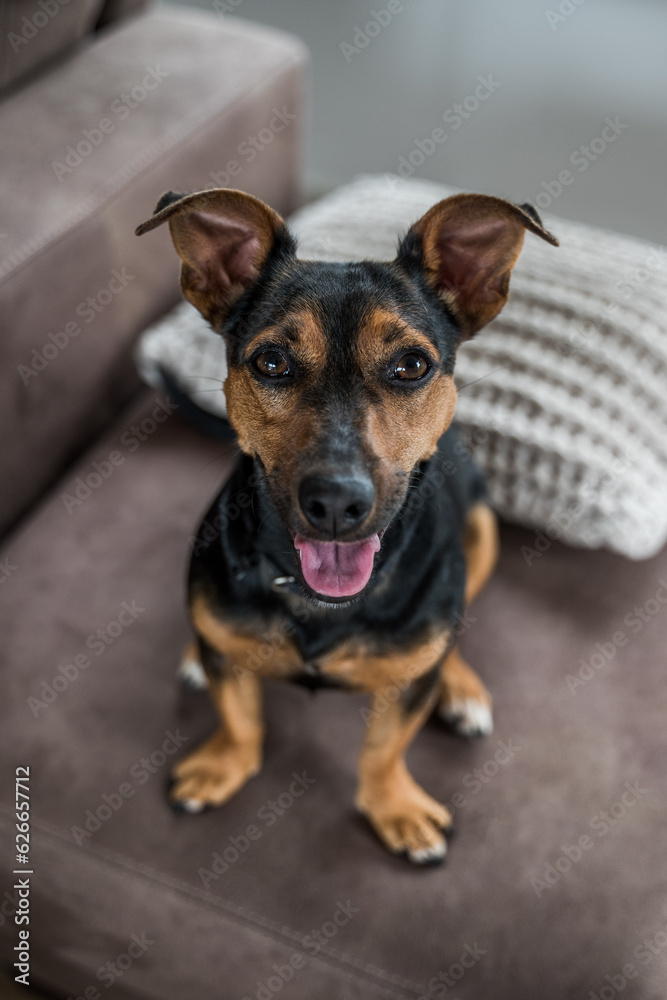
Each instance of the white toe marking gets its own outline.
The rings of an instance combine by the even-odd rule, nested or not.
[[[491,709],[487,704],[477,699],[467,698],[452,703],[445,709],[441,711],[443,718],[455,727],[457,731],[465,735],[489,735],[493,730],[493,721]]]
[[[198,801],[193,799],[185,799],[180,802],[181,807],[187,812],[193,814],[201,812],[204,810],[204,803]]]
[[[444,859],[446,852],[446,844],[443,839],[442,843],[428,847],[407,851],[409,860],[416,864],[424,864],[432,861]]]
[[[177,671],[177,677],[180,683],[193,689],[200,690],[206,690],[208,687],[208,680],[205,672],[201,664],[196,660],[189,658],[182,661]]]

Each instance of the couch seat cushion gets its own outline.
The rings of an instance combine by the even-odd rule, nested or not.
[[[484,741],[464,743],[432,723],[419,734],[409,754],[410,769],[425,787],[453,809],[458,830],[446,868],[419,870],[385,852],[353,807],[356,755],[364,730],[361,696],[266,684],[267,737],[265,768],[225,807],[196,817],[174,816],[165,803],[169,764],[213,729],[214,716],[205,694],[179,691],[173,676],[187,635],[183,584],[190,536],[233,459],[231,447],[199,437],[159,398],[147,397],[59,485],[2,553],[3,716],[2,857],[13,856],[13,767],[29,763],[33,815],[31,936],[34,979],[69,997],[101,985],[118,955],[138,954],[113,984],[118,996],[161,1000],[286,997],[290,1000],[445,997],[491,1000],[604,996],[611,977],[626,977],[629,997],[662,997],[667,976],[664,839],[667,811],[664,656],[667,633],[667,554],[634,565],[606,552],[572,551],[555,542],[529,565],[524,553],[535,537],[525,529],[504,528],[499,570],[472,609],[461,645],[495,696],[496,731]],[[9,963],[16,938],[9,893],[2,901],[2,954]]]

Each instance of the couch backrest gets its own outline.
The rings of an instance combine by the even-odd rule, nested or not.
[[[22,79],[36,72],[44,65],[73,47],[97,27],[106,25],[148,5],[151,0],[0,0],[0,95]]]

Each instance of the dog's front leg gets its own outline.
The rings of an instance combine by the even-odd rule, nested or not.
[[[221,726],[208,740],[175,765],[173,772],[174,783],[169,793],[173,805],[187,812],[198,812],[209,806],[217,806],[226,801],[260,770],[264,729],[262,718],[261,680],[249,670],[234,670],[230,661],[201,638],[199,644],[202,665],[208,677],[210,695],[221,719]]]
[[[447,842],[440,831],[451,828],[451,817],[447,809],[431,797],[416,783],[407,770],[403,754],[432,709],[437,695],[437,668],[428,675],[413,682],[396,701],[390,704],[381,692],[373,695],[368,730],[359,762],[359,782],[356,800],[357,807],[369,820],[379,837],[392,852],[405,854],[414,864],[432,864],[444,860]]]

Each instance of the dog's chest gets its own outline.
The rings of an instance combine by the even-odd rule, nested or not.
[[[411,640],[398,646],[385,642],[372,630],[347,630],[343,624],[325,639],[321,631],[303,628],[303,624],[286,618],[274,624],[258,637],[255,650],[243,650],[244,661],[261,676],[292,680],[311,688],[338,687],[367,691],[398,689],[403,690],[442,659],[450,642],[450,630],[441,624],[433,625]]]

